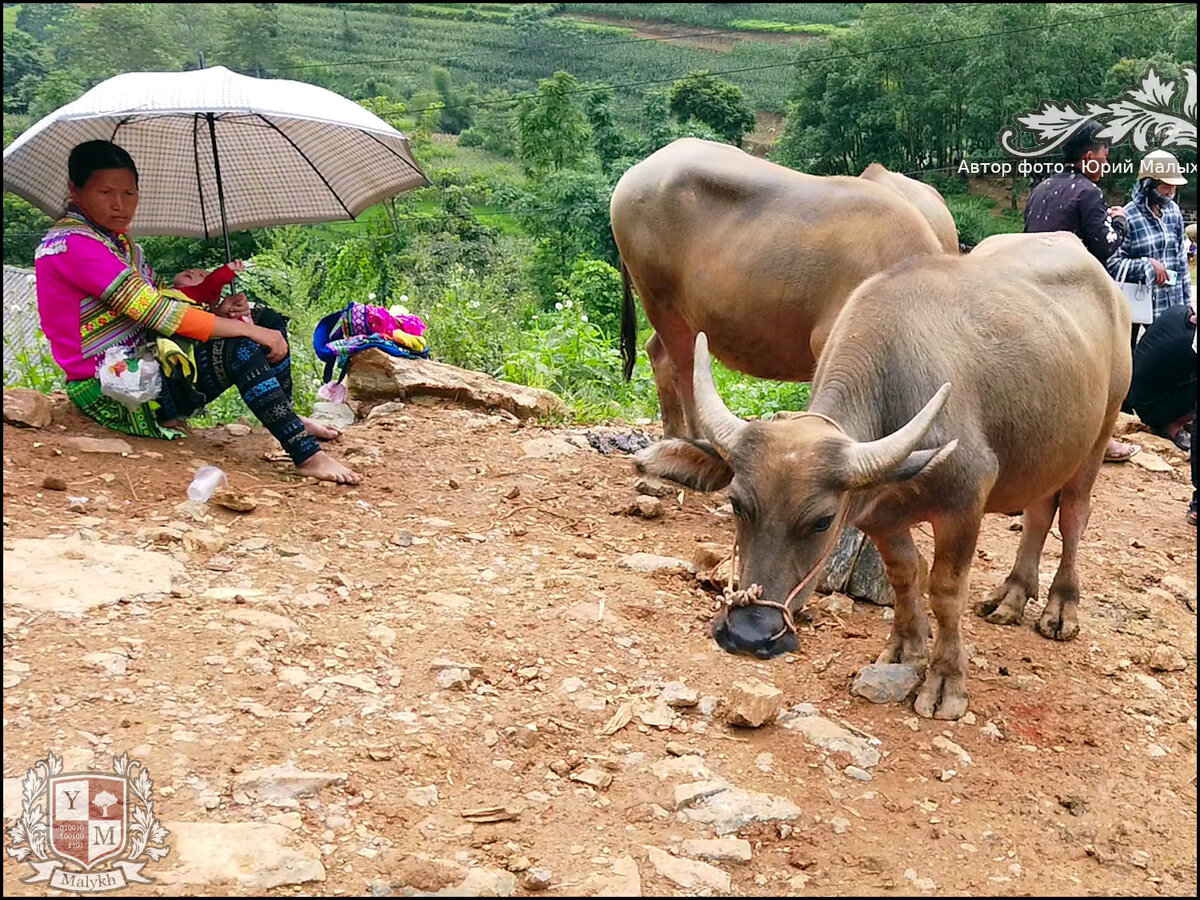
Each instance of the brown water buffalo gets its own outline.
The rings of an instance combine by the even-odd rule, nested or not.
[[[634,367],[636,320],[631,281],[656,332],[648,343],[666,436],[697,436],[691,378],[694,337],[705,330],[713,355],[730,368],[763,378],[803,381],[811,378],[821,349],[848,295],[865,279],[911,256],[943,253],[936,235],[917,209],[894,192],[859,177],[806,175],[755,157],[727,144],[684,138],[661,149],[628,170],[615,187],[610,204],[611,223],[626,280],[621,339],[627,379]]]
[[[944,251],[951,254],[958,254],[960,248],[957,228],[953,217],[940,193],[930,185],[891,171],[879,163],[871,163],[859,176],[893,191],[914,205],[931,226]]]
[[[1078,634],[1076,553],[1089,512],[1091,490],[1131,375],[1128,304],[1105,271],[1072,233],[1057,233],[990,236],[967,256],[925,256],[904,261],[855,290],[833,328],[816,372],[808,412],[784,421],[743,421],[729,412],[714,388],[703,333],[697,339],[694,376],[699,425],[708,443],[667,439],[640,452],[639,469],[704,491],[728,487],[737,522],[739,594],[714,623],[713,635],[724,650],[768,658],[798,647],[791,614],[802,607],[843,523],[865,531],[878,548],[896,598],[893,632],[878,661],[924,664],[930,630],[918,587],[918,554],[909,530],[920,521],[932,522],[935,549],[928,590],[939,628],[915,709],[922,717],[957,718],[968,709],[960,622],[983,513],[1024,510],[1023,531],[1012,574],[975,611],[996,623],[1018,623],[1028,599],[1038,596],[1038,560],[1056,511],[1063,542],[1060,563],[1036,628],[1045,636],[1067,641]]]

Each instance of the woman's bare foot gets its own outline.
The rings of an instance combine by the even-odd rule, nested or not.
[[[361,476],[323,451],[319,451],[303,463],[297,466],[297,470],[304,475],[327,481],[344,484],[357,484],[361,482]]]
[[[183,431],[187,423],[187,420],[182,418],[177,418],[161,422],[162,427]]]
[[[310,418],[301,416],[300,418],[305,427],[307,433],[313,436],[319,440],[331,440],[335,439],[341,435],[341,431],[335,427],[324,423],[319,422]]]

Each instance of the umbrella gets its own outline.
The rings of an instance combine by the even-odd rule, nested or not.
[[[142,198],[130,233],[210,238],[222,233],[229,258],[229,231],[275,225],[352,219],[372,205],[405,190],[431,183],[415,162],[406,136],[355,102],[318,86],[296,81],[252,78],[219,66],[181,73],[126,73],[104,81],[73,102],[38,121],[3,151],[3,186],[55,218],[61,214],[68,200],[68,156],[74,145],[97,138],[113,141],[130,153],[138,169]]]

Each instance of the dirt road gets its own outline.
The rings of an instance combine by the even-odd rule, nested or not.
[[[766,663],[723,654],[706,633],[715,595],[678,564],[649,573],[626,567],[637,552],[690,561],[698,542],[732,542],[722,495],[668,494],[660,518],[629,515],[636,480],[627,456],[597,453],[581,429],[548,430],[446,405],[410,404],[347,430],[339,452],[367,475],[356,490],[297,481],[262,431],[236,437],[221,428],[171,444],[129,438],[132,455],[80,452],[72,437],[114,437],[60,408],[48,429],[4,428],[4,761],[6,821],[21,811],[19,779],[50,751],[65,756],[64,771],[106,770],[125,751],[146,765],[170,854],[144,871],[160,881],[128,893],[291,896],[432,891],[459,885],[481,894],[1064,894],[1196,894],[1196,533],[1186,525],[1187,465],[1160,474],[1127,464],[1104,466],[1082,555],[1081,637],[1070,644],[1050,643],[1031,628],[1042,603],[1032,603],[1023,625],[1003,629],[968,615],[971,714],[955,724],[918,719],[909,706],[876,706],[848,694],[850,680],[884,646],[890,610],[846,601],[803,634],[798,654]],[[782,690],[786,715],[756,730],[727,725],[721,704],[751,675]],[[970,585],[977,598],[1005,576],[1018,540],[1012,519],[987,519]],[[258,507],[247,513],[183,504],[193,468],[218,463]],[[42,897],[46,885],[20,883],[32,870],[5,857],[6,894]],[[154,553],[105,571],[115,545]],[[1044,587],[1058,559],[1053,537],[1042,565]],[[48,584],[22,556],[51,559]]]

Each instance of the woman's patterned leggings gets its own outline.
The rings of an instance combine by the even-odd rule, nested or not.
[[[225,338],[196,343],[195,351],[197,376],[195,387],[203,397],[189,401],[181,397],[177,388],[163,392],[161,418],[168,419],[190,415],[205,403],[213,401],[234,384],[251,411],[280,443],[297,466],[320,451],[318,441],[308,433],[293,408],[290,354],[274,366],[269,362],[261,347],[249,338]],[[268,308],[255,307],[252,312],[255,324],[278,330],[287,338],[287,318]]]

